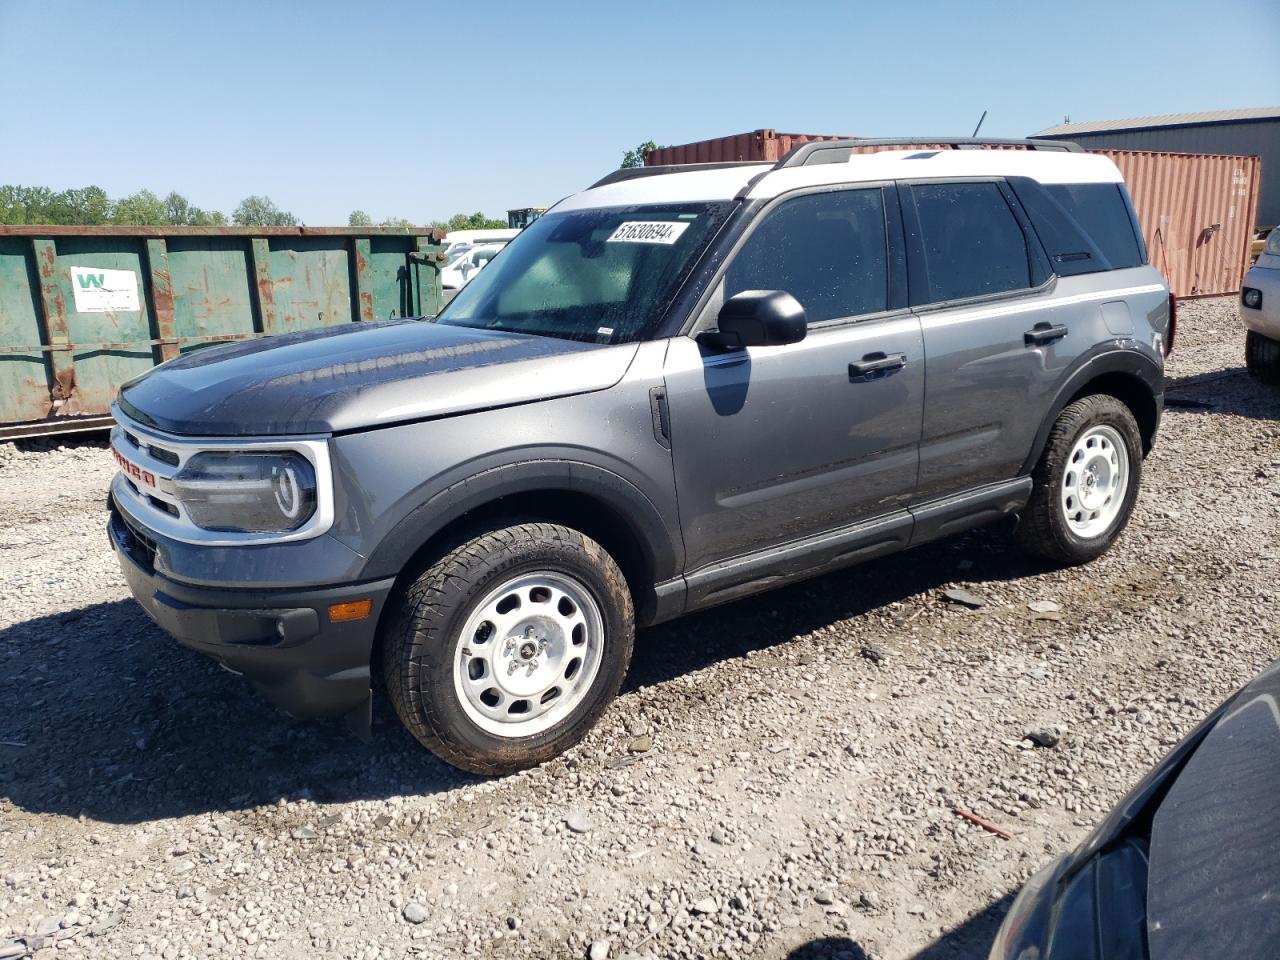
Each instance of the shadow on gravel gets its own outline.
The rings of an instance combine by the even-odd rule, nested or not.
[[[912,956],[912,960],[986,960],[1000,924],[1012,903],[1014,894],[1006,895]],[[849,937],[835,936],[815,939],[796,948],[787,955],[786,960],[867,960],[868,952],[857,942]]]
[[[1280,420],[1280,390],[1262,384],[1252,378],[1244,367],[1240,366],[1212,374],[1170,378],[1166,380],[1166,408],[1183,412],[1209,414],[1229,414],[1255,419]]]
[[[1016,893],[1008,893],[944,935],[932,944],[915,954],[912,960],[986,960],[1000,925],[1012,904]]]
[[[429,794],[479,780],[437,761],[404,731],[385,702],[375,714],[374,742],[364,745],[339,722],[296,722],[263,701],[247,682],[168,639],[131,600],[101,604],[21,623],[0,634],[0,792],[28,812],[80,816],[116,823],[133,823],[204,812],[243,809],[283,798],[338,802],[403,794]]]
[[[1003,524],[884,558],[702,612],[643,631],[637,636],[635,653],[625,690],[663,682],[723,660],[741,657],[750,652],[774,646],[842,620],[861,616],[918,595],[929,594],[956,579],[980,583],[1018,579],[1042,573],[1044,568],[1013,545]],[[883,639],[892,647],[892,634]]]
[[[375,697],[374,741],[364,745],[339,722],[295,722],[271,706],[243,680],[170,640],[128,599],[21,622],[0,635],[0,792],[24,810],[122,823],[249,808],[284,798],[336,802],[442,792],[480,780],[437,761],[404,731],[384,697]],[[989,581],[1012,579],[1038,572],[999,530],[987,530],[725,606],[642,632],[626,689],[662,682],[720,661],[779,644],[833,622],[864,614],[954,580]]]

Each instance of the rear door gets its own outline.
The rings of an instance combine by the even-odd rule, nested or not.
[[[1013,192],[999,178],[905,183],[900,185],[909,257],[911,304],[921,323],[926,355],[926,390],[917,503],[1016,477],[1051,401],[1052,389],[1075,356],[1087,347],[1085,330],[1073,330],[1069,309],[1053,298],[1052,273],[1046,256]]]
[[[906,308],[905,265],[896,192],[891,185],[817,191],[781,199],[765,212],[731,258],[701,325],[711,329],[722,300],[745,290],[785,290],[805,307],[810,325],[805,340],[790,345],[726,351],[701,344],[693,337],[672,338],[666,365],[673,456],[689,570],[905,509],[915,488],[924,381],[923,347],[919,322]],[[881,368],[861,374],[859,365],[878,361]]]

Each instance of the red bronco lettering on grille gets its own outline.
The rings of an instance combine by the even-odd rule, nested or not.
[[[130,461],[119,453],[115,448],[111,446],[111,451],[118,464],[124,473],[137,481],[152,487],[156,486],[155,476],[152,472],[144,470]]]

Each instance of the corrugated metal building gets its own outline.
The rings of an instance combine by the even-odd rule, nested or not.
[[[1064,123],[1032,134],[1037,138],[1075,141],[1088,149],[1105,149],[1255,156],[1262,158],[1260,199],[1256,215],[1258,226],[1280,225],[1280,107],[1254,108],[1168,115],[1094,122]]]

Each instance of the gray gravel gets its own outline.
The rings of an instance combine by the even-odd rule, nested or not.
[[[435,762],[379,707],[372,745],[351,740],[337,723],[296,723],[267,707],[238,679],[166,640],[129,600],[105,541],[103,497],[112,469],[101,440],[0,447],[0,766],[0,954],[89,958],[696,957],[982,957],[1016,887],[1053,854],[1071,848],[1149,765],[1229,692],[1280,654],[1280,399],[1242,374],[1243,332],[1230,299],[1184,304],[1166,419],[1129,532],[1114,551],[1084,570],[1048,571],[1029,563],[992,529],[642,632],[627,690],[588,739],[564,758],[502,781],[471,778]],[[953,814],[958,805],[1010,832],[1006,841]],[[960,589],[983,601],[976,609],[943,598]]]

